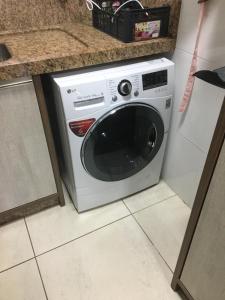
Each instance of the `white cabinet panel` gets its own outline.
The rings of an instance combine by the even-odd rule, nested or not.
[[[225,299],[225,237],[225,184],[225,141],[209,187],[209,188],[198,223],[190,248],[184,267],[181,277],[182,282],[194,299],[199,300],[220,300]]]
[[[0,88],[0,179],[0,212],[2,212],[52,194],[56,193],[56,187],[49,154],[43,128],[40,114],[34,89],[32,82],[9,86]]]

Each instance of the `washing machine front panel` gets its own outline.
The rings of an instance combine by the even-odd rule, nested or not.
[[[69,140],[64,146],[68,148],[65,153],[70,153],[73,175],[69,179],[75,187],[77,198],[75,199],[75,192],[71,189],[69,191],[78,211],[82,211],[114,201],[158,183],[162,165],[170,119],[173,93],[173,86],[174,70],[173,63],[164,58],[158,60],[112,68],[106,68],[98,71],[80,71],[52,76],[55,87],[55,92],[58,96],[56,103],[61,101],[61,126],[67,128],[64,138]],[[90,123],[90,128],[85,128],[84,134],[76,135],[70,125],[83,123]],[[125,96],[118,88],[125,80],[130,82],[132,86],[131,92]],[[150,73],[157,73],[152,77]],[[167,69],[167,81],[165,74]]]
[[[150,163],[157,153],[162,143],[164,135],[164,128],[163,121],[159,113],[152,107],[148,105],[140,103],[132,103],[120,106],[110,111],[96,122],[86,136],[82,145],[81,154],[83,165],[87,172],[96,179],[104,181],[118,181],[134,175],[144,168]]]

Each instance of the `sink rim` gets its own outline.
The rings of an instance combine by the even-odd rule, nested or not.
[[[12,56],[6,44],[4,43],[0,43],[0,63],[3,62],[7,61],[12,58]]]

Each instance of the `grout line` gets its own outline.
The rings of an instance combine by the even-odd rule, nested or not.
[[[161,254],[158,249],[150,238],[147,234],[145,230],[142,227],[135,217],[133,213],[131,213],[131,215],[137,224],[145,235],[152,245],[156,251],[162,259],[173,275],[173,271],[172,270],[166,261]],[[167,200],[168,199],[172,198],[173,196],[170,197],[161,201],[160,203]],[[131,212],[128,206],[124,203],[128,210]],[[157,204],[160,202],[156,203]],[[175,195],[176,197],[176,194]]]
[[[122,200],[125,206],[128,210],[130,213],[131,216],[132,214],[132,212],[131,211],[124,201],[125,200]]]
[[[34,257],[36,258],[48,253],[57,249],[64,246],[81,238],[89,235],[99,230],[104,228],[117,222],[131,216],[131,213],[129,213],[129,214],[116,220],[106,224],[107,225],[104,225],[93,230],[80,236],[66,242],[55,247],[43,252],[43,253],[38,254]]]
[[[194,51],[192,52],[181,47],[176,46],[176,50],[177,49],[180,51],[186,52],[185,53],[190,55],[191,56],[195,55],[194,54]],[[212,61],[200,56],[201,55],[197,55],[197,59],[198,58],[210,64],[211,65],[215,62],[213,61]]]
[[[130,216],[131,214],[132,216],[132,213],[128,206],[126,205],[125,200],[126,199],[128,198],[124,198],[122,199],[121,200],[126,209],[128,210]]]
[[[156,246],[147,234],[145,230],[142,227],[133,214],[132,215],[132,216],[137,224],[143,232],[154,248],[159,255],[167,266],[173,275],[173,270],[171,268],[168,264],[167,262],[161,254],[157,247]]]
[[[183,197],[180,197],[177,193],[177,195],[182,202],[182,205],[183,203],[186,207],[187,208],[191,211],[190,212],[192,211],[193,204],[191,208],[189,205],[181,198]]]
[[[7,268],[0,271],[0,274],[4,272],[8,271],[16,267],[21,265],[34,259],[35,259],[35,257],[31,257],[33,258],[30,258],[21,262],[17,264]]]
[[[36,256],[35,258],[38,270],[42,284],[46,298],[46,300],[48,300],[47,292],[44,284],[43,278],[42,278],[40,269]]]
[[[124,201],[123,199],[123,201],[126,207],[130,212],[132,215],[142,211],[146,209],[154,206],[163,202],[172,198],[176,196],[178,196],[175,192],[174,194],[160,201],[149,205],[141,209],[134,211],[136,212],[131,212],[131,211]]]
[[[35,254],[35,252],[32,240],[30,234],[27,224],[25,217],[24,220],[27,231],[31,245],[36,263],[39,274],[42,284],[43,289],[45,294],[46,300],[48,300],[48,298],[46,290],[43,279],[41,273],[38,263],[37,258]]]
[[[184,205],[190,210],[191,213],[193,206],[193,204],[191,208],[181,197],[179,197]]]
[[[24,221],[28,235],[32,249],[34,256],[35,259],[35,253],[32,241],[29,230],[27,224],[26,220],[24,217]]]
[[[103,226],[97,228],[91,231],[73,239],[69,241],[59,245],[44,252],[36,255],[34,249],[33,245],[29,231],[26,221],[24,219],[30,241],[31,245],[34,255],[34,257],[32,257],[19,263],[8,268],[4,269],[0,271],[0,274],[11,269],[16,267],[29,261],[35,259],[38,267],[39,272],[40,274],[39,266],[36,258],[37,258],[56,249],[68,244],[81,238],[89,235],[95,232],[119,221],[131,216],[131,213],[129,213],[129,214],[116,220],[109,223]],[[41,275],[40,273],[41,281],[42,279]],[[44,291],[45,289],[43,285]],[[129,208],[128,211],[130,212]]]
[[[147,237],[150,242],[154,247],[159,254],[160,256],[169,268],[172,273],[174,273],[173,272],[156,247],[147,234],[141,226],[136,219],[134,215],[135,214],[144,210],[151,207],[161,203],[174,197],[177,196],[175,192],[174,195],[172,195],[158,202],[136,211],[132,213],[128,206],[126,204],[124,200],[121,200],[129,212],[129,214],[105,225],[97,228],[91,231],[73,239],[48,250],[36,255],[31,237],[25,217],[24,220],[25,224],[28,234],[32,249],[34,255],[35,256],[31,258],[23,261],[22,262],[8,268],[0,271],[0,274],[11,269],[29,261],[33,259],[35,259],[44,290],[47,300],[48,300],[47,294],[41,274],[39,266],[37,261],[37,257],[39,257],[45,254],[55,250],[58,248],[62,247],[81,238],[89,235],[97,231],[115,223],[126,218],[130,216],[132,216],[138,225]]]
[[[185,136],[184,135],[181,130],[179,133],[182,137],[183,138],[188,142],[192,144],[192,146],[195,146],[202,154],[206,155],[206,152],[208,151],[206,151],[199,146],[194,142],[192,140]]]

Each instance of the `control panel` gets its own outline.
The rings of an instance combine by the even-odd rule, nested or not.
[[[155,72],[151,72],[144,74],[134,74],[125,78],[121,80],[112,79],[108,81],[108,86],[112,101],[115,102],[119,99],[128,100],[132,97],[138,97],[141,92],[149,91],[155,89],[154,92],[156,94],[160,94],[165,90],[166,92],[168,81],[168,73],[167,68],[166,70],[162,70]]]
[[[173,92],[173,85],[174,67],[173,63],[166,59],[158,59],[154,60],[131,64],[126,63],[117,65],[110,67],[96,67],[89,71],[77,71],[66,73],[62,75],[57,74],[52,77],[55,83],[60,89],[62,98],[64,99],[66,118],[71,119],[74,113],[81,115],[88,114],[93,110],[96,112],[105,109],[109,106],[115,107],[119,105],[131,102],[145,101],[146,103],[150,103],[171,96]],[[166,108],[170,108],[171,104],[167,100]]]
[[[139,95],[139,91],[140,83],[139,85],[140,77],[138,74],[135,74],[121,80],[117,79],[112,80],[114,79],[108,81],[108,86],[112,101],[115,102],[120,98],[124,99],[125,100],[129,100],[131,96],[138,97]]]

